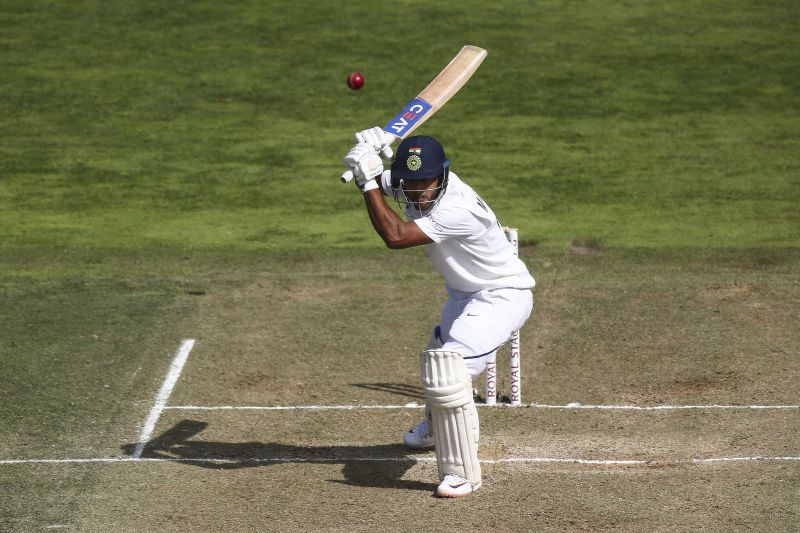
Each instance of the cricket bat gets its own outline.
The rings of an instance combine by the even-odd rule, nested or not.
[[[434,78],[432,82],[407,104],[403,110],[386,125],[383,129],[400,140],[404,139],[448,102],[465,84],[475,72],[487,55],[487,51],[479,47],[471,45],[465,45],[459,52],[438,75]],[[350,182],[353,178],[353,173],[348,170],[342,176],[342,182]]]

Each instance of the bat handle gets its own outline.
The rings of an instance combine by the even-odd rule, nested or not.
[[[352,171],[350,170],[346,170],[341,176],[341,182],[343,183],[347,183],[353,180],[354,176]]]

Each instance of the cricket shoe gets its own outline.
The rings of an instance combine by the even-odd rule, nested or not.
[[[434,446],[434,441],[430,426],[430,422],[427,418],[424,419],[408,431],[404,436],[404,443],[409,448],[417,450],[433,448]]]
[[[436,490],[436,496],[446,498],[454,498],[467,496],[478,490],[481,486],[481,481],[474,485],[461,476],[451,474],[447,474]]]

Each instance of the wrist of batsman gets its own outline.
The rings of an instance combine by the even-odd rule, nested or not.
[[[372,180],[367,181],[364,185],[360,187],[362,193],[365,193],[371,190],[378,189],[379,185],[375,179],[370,179]]]

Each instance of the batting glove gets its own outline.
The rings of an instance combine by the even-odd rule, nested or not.
[[[343,178],[349,173],[354,177],[357,185],[362,192],[380,187],[375,180],[376,177],[381,175],[384,169],[383,162],[378,154],[376,149],[371,145],[366,143],[358,143],[353,147],[343,159],[343,162],[350,170],[343,175]]]
[[[379,127],[375,127],[358,132],[354,135],[357,143],[366,143],[372,145],[376,151],[380,151],[385,160],[391,160],[393,153],[392,149],[390,145],[394,142],[395,137]]]

